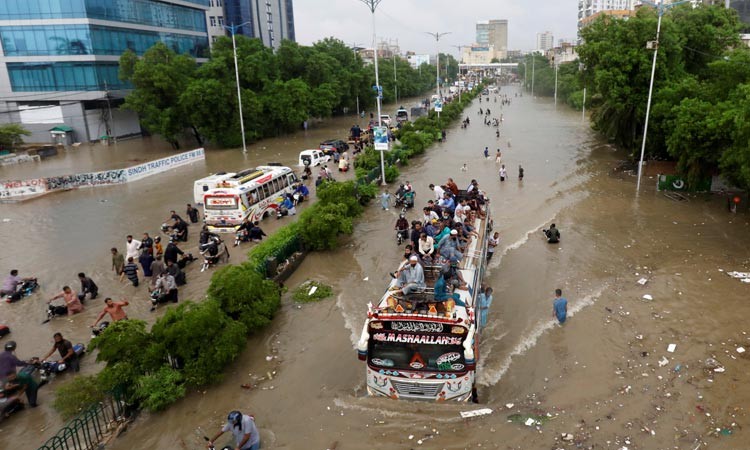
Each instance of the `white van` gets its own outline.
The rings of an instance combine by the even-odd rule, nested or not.
[[[219,172],[198,180],[194,181],[194,203],[201,205],[203,204],[203,198],[205,193],[210,190],[217,188],[218,184],[230,178],[236,174],[234,173]]]
[[[330,156],[325,154],[322,150],[318,149],[310,149],[300,152],[298,165],[301,167],[308,165],[312,167],[318,166],[326,163],[330,160]]]

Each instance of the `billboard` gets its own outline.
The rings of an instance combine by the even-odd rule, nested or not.
[[[373,127],[374,145],[375,150],[383,151],[388,150],[389,146],[388,132],[387,127]]]

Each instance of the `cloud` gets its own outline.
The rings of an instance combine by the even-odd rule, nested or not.
[[[378,39],[397,40],[402,52],[409,50],[419,53],[435,53],[436,47],[435,39],[424,32],[451,32],[439,40],[440,51],[458,54],[458,49],[452,46],[472,44],[475,40],[475,25],[478,20],[507,19],[509,23],[509,49],[529,50],[535,48],[537,32],[552,31],[556,42],[561,38],[572,39],[576,38],[577,0],[383,0],[376,10],[376,27]],[[372,16],[367,6],[360,0],[294,0],[295,30],[297,42],[307,45],[327,37],[335,37],[350,45],[372,46]]]

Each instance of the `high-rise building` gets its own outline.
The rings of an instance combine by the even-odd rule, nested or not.
[[[208,33],[211,46],[219,37],[228,35],[225,25],[224,0],[209,0],[209,8],[206,12],[207,26]]]
[[[235,25],[246,24],[238,29],[238,33],[249,37],[261,39],[264,45],[277,49],[284,39],[295,41],[293,6],[293,0],[224,0],[225,21],[227,25]]]
[[[632,10],[634,7],[635,0],[579,0],[578,5],[578,29],[582,28],[585,24],[585,19],[602,11],[617,10],[621,11],[628,10]]]
[[[176,52],[199,58],[208,56],[209,46],[205,13],[209,6],[209,0],[2,0],[0,5],[0,123],[19,123],[34,134],[26,139],[31,142],[50,142],[50,128],[56,128],[64,134],[64,141],[93,141],[104,135],[124,136],[141,133],[138,118],[134,113],[117,109],[130,86],[118,78],[119,58],[128,48],[140,56],[156,42],[163,42]]]
[[[476,42],[478,47],[490,47],[494,49],[495,57],[501,59],[506,57],[508,46],[508,20],[489,20],[477,22],[476,27]]]
[[[552,33],[548,31],[541,33],[537,33],[537,38],[536,49],[545,52],[553,48],[554,46],[554,37]]]

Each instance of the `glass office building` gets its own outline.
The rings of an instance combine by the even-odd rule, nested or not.
[[[237,25],[244,24],[237,32],[248,37],[261,39],[265,46],[277,49],[283,39],[295,41],[293,6],[293,0],[224,0],[225,16],[226,25]]]
[[[85,113],[98,108],[102,100],[120,101],[130,87],[118,78],[120,54],[129,49],[140,55],[157,42],[163,42],[176,52],[199,58],[208,57],[209,45],[206,18],[210,0],[1,0],[0,5],[0,123],[19,122],[36,133],[30,140],[37,140],[37,122],[65,124],[75,129],[77,140],[94,140],[104,133],[84,121],[97,113]],[[114,123],[106,123],[107,132],[113,132]]]

